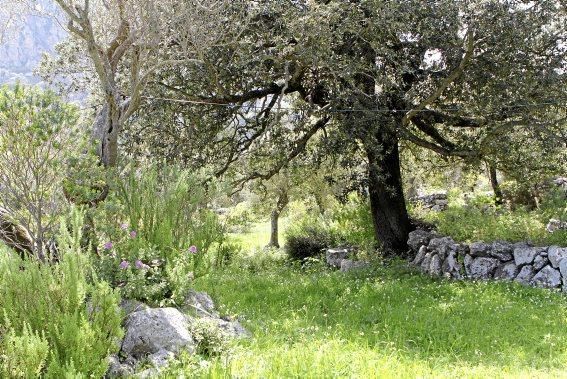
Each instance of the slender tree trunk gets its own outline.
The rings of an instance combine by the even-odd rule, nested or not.
[[[496,205],[502,205],[503,203],[503,194],[498,181],[497,176],[497,171],[495,166],[489,163],[487,165],[488,167],[489,177],[491,185],[493,190],[494,196],[494,200]]]
[[[278,210],[273,210],[271,213],[271,228],[270,241],[268,245],[268,247],[273,247],[278,248],[280,247],[279,240],[279,218],[280,214],[276,211]]]
[[[280,247],[279,240],[279,218],[281,214],[289,203],[289,199],[287,189],[281,189],[278,198],[276,206],[271,213],[271,226],[270,241],[267,247],[273,247],[278,248]]]
[[[407,251],[407,239],[412,227],[406,207],[402,183],[398,142],[395,132],[389,132],[381,127],[376,133],[376,139],[372,142],[372,146],[365,146],[369,165],[368,180],[370,204],[376,239],[381,245],[387,255],[401,255]]]

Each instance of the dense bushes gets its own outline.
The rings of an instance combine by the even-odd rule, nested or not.
[[[538,209],[532,210],[519,207],[513,210],[502,207],[495,207],[489,197],[481,196],[466,200],[460,191],[455,190],[449,193],[449,208],[442,212],[425,212],[419,209],[413,208],[411,212],[414,216],[435,224],[439,232],[444,235],[448,235],[459,241],[482,241],[505,240],[513,242],[528,240],[536,244],[547,245],[556,245],[567,246],[567,231],[557,231],[553,233],[548,233],[545,228],[550,218],[556,218],[562,220],[566,219],[567,209],[564,194],[560,192],[551,191],[544,198]]]
[[[286,230],[286,251],[290,258],[299,260],[318,255],[324,248],[342,246],[353,246],[364,252],[374,251],[375,242],[370,210],[366,201],[356,196],[352,196],[349,201],[343,204],[336,203],[323,215],[314,215],[307,213],[303,213],[292,222],[292,226]]]
[[[95,261],[98,274],[114,286],[121,288],[123,296],[157,305],[175,304],[182,301],[194,278],[205,274],[213,263],[221,264],[231,253],[232,246],[227,244],[225,228],[216,214],[207,207],[215,192],[211,183],[205,191],[203,177],[175,167],[153,167],[131,170],[116,184],[115,197],[106,202],[98,219],[102,222],[97,227],[100,258]]]
[[[23,260],[3,251],[0,267],[0,307],[3,313],[0,319],[0,328],[2,332],[1,351],[1,377],[33,378],[41,374],[47,378],[82,377],[102,377],[107,369],[106,357],[118,349],[118,342],[122,332],[120,328],[121,314],[118,306],[119,296],[109,285],[91,276],[89,258],[83,254],[80,245],[81,225],[76,215],[72,226],[73,234],[62,228],[59,244],[61,260],[57,265],[40,264],[34,260]]]

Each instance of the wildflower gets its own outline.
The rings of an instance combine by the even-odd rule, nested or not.
[[[128,261],[123,260],[120,264],[120,266],[119,264],[120,269],[127,269],[130,265]]]
[[[198,253],[197,252],[197,247],[194,245],[193,245],[189,247],[189,253],[194,254]]]
[[[135,265],[136,268],[139,269],[149,269],[150,267],[146,264],[144,263],[140,260],[136,260]]]
[[[111,250],[113,247],[113,243],[110,241],[109,241],[107,242],[103,245],[103,248],[106,250]]]
[[[123,222],[120,226],[121,229],[123,230],[127,230],[129,228],[128,224],[124,223]]]
[[[136,238],[137,234],[137,232],[133,230],[129,233],[129,234],[131,238]]]

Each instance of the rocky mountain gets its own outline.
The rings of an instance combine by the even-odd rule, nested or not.
[[[46,16],[41,16],[30,13],[22,16],[20,21],[18,27],[9,34],[4,43],[0,45],[0,84],[11,83],[18,81],[31,84],[37,84],[42,80],[38,77],[32,73],[39,63],[43,54],[52,52],[56,44],[64,38],[65,32],[53,18]],[[38,2],[38,10],[44,12],[50,12],[55,9],[50,0],[42,0]]]

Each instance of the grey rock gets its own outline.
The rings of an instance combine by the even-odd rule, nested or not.
[[[539,271],[540,270],[549,263],[549,261],[547,257],[540,254],[536,256],[533,263],[533,267],[535,271]]]
[[[340,269],[341,272],[348,272],[354,270],[358,270],[363,269],[369,267],[369,263],[368,262],[360,261],[356,261],[347,259],[343,259],[341,262]]]
[[[408,236],[408,241],[407,243],[413,252],[417,252],[421,246],[427,246],[432,238],[435,236],[435,233],[427,231],[421,229],[417,229],[417,230],[410,232]]]
[[[443,275],[448,278],[458,279],[462,279],[461,270],[461,266],[456,258],[456,253],[452,251],[448,256],[443,263],[442,268]]]
[[[442,262],[440,254],[436,254],[432,256],[429,269],[428,271],[431,275],[436,276],[441,276],[442,271],[441,270],[442,266]]]
[[[500,241],[494,241],[491,245],[489,252],[490,256],[498,259],[504,262],[509,261],[513,259],[513,250],[512,245],[506,242]]]
[[[423,260],[427,251],[427,250],[426,246],[421,246],[417,254],[414,259],[411,263],[412,265],[419,266]]]
[[[519,266],[523,265],[530,264],[534,261],[535,257],[538,255],[539,251],[537,248],[531,247],[518,247],[514,249],[513,255],[515,263]]]
[[[494,271],[498,265],[499,261],[494,258],[482,257],[478,257],[473,260],[470,266],[470,277],[473,279],[480,279],[485,280],[491,278]]]
[[[548,248],[548,258],[553,268],[558,268],[560,263],[563,259],[567,258],[567,248],[563,248],[556,246],[552,246]]]
[[[331,266],[336,268],[340,268],[341,264],[341,261],[347,257],[349,252],[347,249],[327,249],[326,254],[326,260],[327,264]]]
[[[491,247],[490,245],[481,241],[479,242],[475,242],[471,244],[470,245],[470,255],[474,257],[485,257],[489,255],[489,250],[490,252]]]
[[[216,311],[214,302],[210,296],[207,293],[190,290],[187,294],[184,301],[182,308],[185,311],[198,316],[210,316],[219,317],[219,315]]]
[[[116,355],[112,355],[107,358],[108,362],[108,369],[105,375],[105,379],[125,378],[131,376],[134,372],[133,367],[127,364],[121,363]]]
[[[159,368],[166,367],[169,363],[169,361],[175,358],[175,355],[171,352],[163,349],[161,350],[148,356],[147,358],[148,362],[152,364],[154,368]]]
[[[529,285],[529,284],[532,279],[534,275],[534,271],[532,266],[531,265],[527,265],[522,267],[518,275],[516,276],[515,281],[525,285]]]
[[[550,233],[554,233],[557,231],[563,230],[567,230],[567,221],[563,221],[555,219],[550,219],[547,225],[546,226],[546,231]]]
[[[567,259],[564,259],[560,261],[559,265],[559,269],[562,277],[563,283],[566,287],[567,285]]]
[[[464,256],[463,265],[464,263],[465,273],[467,277],[471,277],[471,266],[473,262],[473,259],[471,255],[468,254]]]
[[[517,275],[519,271],[519,269],[516,264],[512,261],[511,261],[499,265],[496,270],[494,274],[494,279],[499,280],[513,280]]]
[[[146,310],[150,308],[149,306],[143,303],[136,300],[124,299],[122,299],[120,303],[120,308],[124,311],[125,315],[126,316],[127,316],[134,312],[142,310]]]
[[[427,252],[422,262],[420,267],[423,272],[429,272],[430,265],[432,256],[432,253],[431,252]]]
[[[174,308],[151,308],[131,313],[126,320],[125,325],[125,336],[122,343],[121,349],[121,353],[139,359],[149,355],[158,353],[161,349],[175,354],[183,349],[194,352],[194,342],[188,330],[190,319],[178,310]]]
[[[441,238],[435,238],[431,239],[428,245],[428,251],[436,252],[443,255],[443,259],[452,251],[456,251],[457,246],[452,238],[448,237],[443,237]]]
[[[538,272],[531,280],[531,284],[538,287],[547,288],[558,288],[561,284],[561,276],[560,272],[549,265],[547,265]]]

